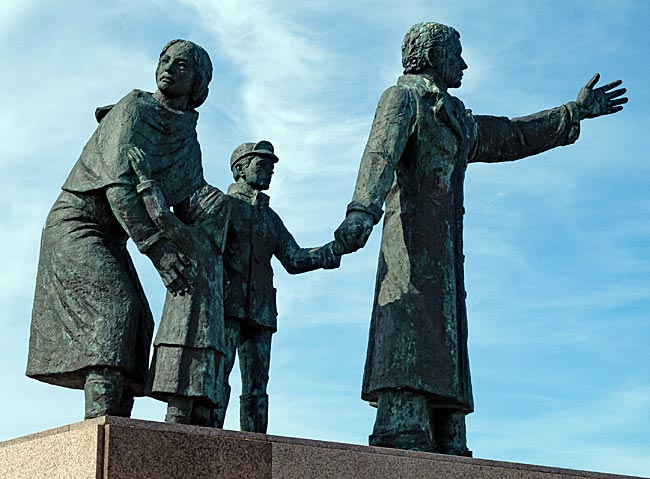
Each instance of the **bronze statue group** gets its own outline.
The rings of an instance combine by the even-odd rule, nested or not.
[[[157,89],[153,94],[135,89],[116,104],[96,111],[99,124],[76,162],[48,216],[43,231],[32,317],[27,375],[44,382],[85,391],[85,418],[112,415],[130,417],[135,396],[148,395],[167,402],[166,422],[222,428],[230,394],[229,377],[237,353],[241,371],[240,424],[243,431],[266,433],[269,401],[267,393],[272,336],[277,327],[276,295],[270,261],[274,255],[290,274],[340,267],[341,257],[364,246],[375,224],[384,220],[361,398],[378,408],[370,445],[470,456],[466,443],[465,416],[474,410],[468,356],[462,239],[464,174],[469,163],[513,161],[577,141],[581,120],[618,112],[627,101],[618,81],[596,88],[597,74],[580,90],[577,100],[555,108],[515,119],[475,115],[447,90],[460,87],[465,68],[458,31],[429,21],[412,26],[402,44],[403,76],[381,96],[362,159],[353,196],[333,241],[316,248],[301,248],[269,205],[268,190],[278,158],[270,141],[247,142],[235,148],[229,161],[234,181],[225,193],[204,180],[196,127],[199,106],[206,100],[213,69],[206,50],[189,41],[172,40],[162,50],[156,72]],[[155,322],[125,244],[128,238],[152,261],[168,291],[149,362]]]

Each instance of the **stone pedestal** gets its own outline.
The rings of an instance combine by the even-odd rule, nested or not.
[[[103,417],[0,443],[0,477],[6,479],[243,479],[449,479],[619,479],[632,477],[439,455],[433,454],[299,439],[188,426],[184,426],[112,417]]]

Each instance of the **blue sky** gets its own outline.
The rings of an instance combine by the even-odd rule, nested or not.
[[[225,190],[231,179],[227,161],[233,148],[245,141],[272,140],[280,157],[270,191],[273,206],[302,246],[315,246],[329,241],[349,202],[377,99],[400,75],[400,43],[407,28],[420,21],[438,21],[458,28],[469,68],[457,95],[476,113],[515,117],[571,101],[595,71],[606,81],[623,78],[631,101],[621,114],[584,122],[580,140],[575,144],[512,164],[469,166],[466,182],[466,271],[470,334],[470,351],[476,410],[468,419],[468,440],[475,457],[650,476],[650,175],[649,94],[650,3],[643,1],[356,1],[193,0],[160,2],[4,0],[0,16],[0,43],[5,64],[0,80],[0,261],[4,268],[0,280],[0,441],[81,420],[83,393],[46,385],[23,377],[41,225],[63,182],[95,126],[94,107],[114,102],[134,88],[152,91],[158,53],[167,40],[180,37],[198,42],[210,52],[215,68],[209,99],[200,109],[199,132],[207,181]],[[272,355],[269,433],[364,444],[374,422],[374,410],[359,399],[380,234],[377,227],[365,249],[344,259],[340,270],[289,276],[275,265],[280,317]],[[148,259],[133,253],[156,318],[160,313],[165,289]],[[165,405],[150,399],[137,400],[133,417],[162,421]],[[225,427],[238,429],[236,387]]]

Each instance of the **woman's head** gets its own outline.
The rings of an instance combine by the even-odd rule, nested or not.
[[[188,105],[193,108],[200,106],[208,96],[208,86],[212,77],[212,64],[208,53],[201,46],[189,41],[177,39],[167,43],[161,52],[156,72],[156,79],[159,90],[165,95],[188,94]],[[190,81],[188,85],[183,84]]]

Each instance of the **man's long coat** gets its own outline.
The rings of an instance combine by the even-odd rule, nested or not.
[[[379,103],[361,165],[353,199],[347,210],[368,212],[378,222],[385,202],[385,214],[362,395],[366,401],[376,401],[378,392],[384,389],[407,389],[429,395],[432,405],[470,413],[473,405],[467,346],[467,321],[463,267],[464,258],[462,237],[464,176],[468,162],[494,162],[511,161],[574,142],[579,134],[579,119],[575,103],[512,120],[504,117],[476,116],[466,109],[461,101],[442,90],[427,75],[406,75],[384,93]]]

